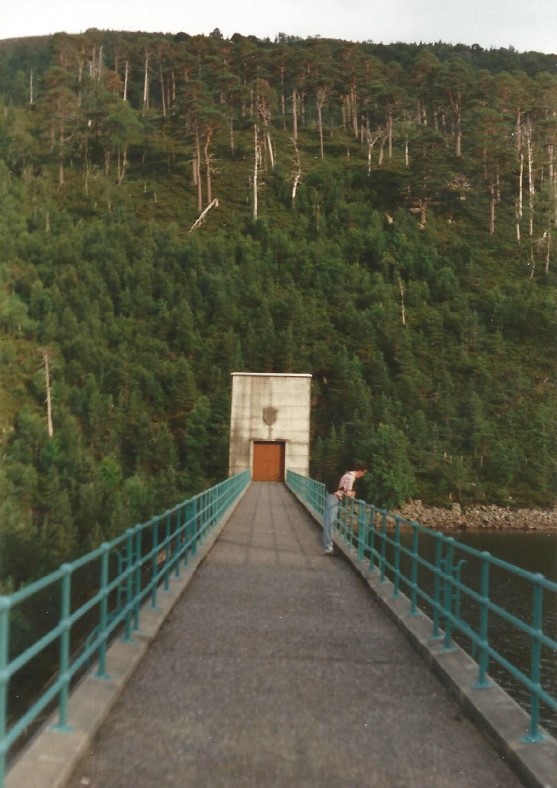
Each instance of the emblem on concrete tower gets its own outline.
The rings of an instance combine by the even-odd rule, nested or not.
[[[278,409],[271,407],[267,407],[263,409],[263,420],[266,425],[270,427],[273,426],[276,421],[278,414]]]

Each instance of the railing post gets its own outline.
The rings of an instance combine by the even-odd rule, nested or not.
[[[7,714],[9,674],[8,673],[9,651],[10,617],[11,604],[8,597],[4,596],[0,598],[0,785],[4,785],[7,752],[5,748],[4,739],[6,734],[7,724]]]
[[[139,630],[140,624],[139,618],[140,618],[141,595],[142,581],[141,575],[142,557],[142,531],[140,525],[136,525],[134,534],[135,540],[135,560],[134,583],[134,625],[133,627],[135,631]]]
[[[375,526],[375,521],[377,509],[374,505],[370,505],[371,514],[369,528],[368,535],[369,533],[369,540],[368,544],[369,554],[369,569],[373,572],[375,568],[374,566],[375,556],[375,535],[376,531]]]
[[[151,602],[151,608],[157,608],[158,576],[158,561],[159,539],[159,518],[155,517],[152,521],[153,525],[152,530],[152,576],[151,581],[152,585]]]
[[[382,510],[381,542],[380,565],[380,582],[384,582],[386,578],[385,579],[386,557],[386,542],[387,520],[387,514],[386,510]]]
[[[184,558],[184,565],[187,565],[190,555],[193,555],[193,530],[191,516],[191,503],[189,500],[184,507],[184,532],[186,547]]]
[[[192,536],[191,543],[191,555],[195,556],[197,552],[197,544],[199,537],[198,508],[198,497],[194,497],[191,501],[190,515],[191,521],[191,532]]]
[[[478,678],[474,686],[477,688],[484,688],[490,686],[490,682],[487,679],[488,666],[489,662],[488,647],[489,596],[489,585],[490,553],[482,550],[481,557],[480,598],[481,598],[480,607],[479,640],[479,658],[478,662],[479,666]]]
[[[60,567],[63,573],[61,582],[60,622],[63,628],[60,637],[59,664],[59,673],[62,683],[59,696],[58,711],[59,722],[53,727],[60,731],[67,732],[71,730],[68,721],[68,708],[70,676],[69,672],[70,660],[70,633],[71,625],[69,620],[71,613],[71,588],[72,566],[66,563]]]
[[[395,534],[394,557],[394,575],[393,598],[400,598],[400,520],[399,516],[395,516]]]
[[[433,624],[432,639],[436,640],[441,639],[440,628],[441,595],[442,581],[443,553],[443,535],[436,531],[434,535],[435,545],[435,555],[434,559],[435,563],[434,586]]]
[[[177,578],[181,576],[181,559],[183,544],[183,529],[181,523],[181,513],[182,509],[181,505],[176,505],[170,512],[170,517],[173,547],[172,555],[173,553],[174,576]]]
[[[171,512],[167,510],[165,517],[165,554],[164,577],[164,590],[169,592],[171,557],[171,536],[170,538],[171,531]]]
[[[348,528],[347,536],[347,540],[352,548],[354,544],[355,530],[355,525],[357,521],[356,502],[355,498],[350,498],[350,513],[349,520],[347,524]]]
[[[132,624],[133,602],[133,529],[129,527],[126,531],[126,607],[125,626],[123,642],[132,642]]]
[[[106,667],[107,637],[108,615],[108,594],[107,590],[109,579],[109,544],[105,542],[101,546],[102,551],[101,560],[100,587],[101,596],[99,621],[101,641],[99,648],[99,655],[97,677],[104,679],[108,678]]]
[[[412,532],[411,561],[411,604],[410,615],[414,616],[418,615],[417,607],[418,591],[418,563],[419,541],[419,527],[417,522],[411,522]]]
[[[367,506],[363,502],[359,502],[358,507],[358,559],[361,560],[364,558],[364,549],[367,543],[367,539],[368,527],[366,523]]]
[[[188,503],[185,503],[183,507],[180,508],[182,525],[181,526],[181,531],[183,539],[183,546],[184,550],[183,555],[183,566],[185,567],[188,565],[190,552],[189,534],[188,515]]]
[[[543,588],[539,582],[534,582],[533,592],[532,631],[533,629],[531,648],[531,669],[530,678],[534,688],[541,689],[541,643],[539,638],[543,630]],[[539,732],[540,704],[539,697],[536,692],[531,691],[530,700],[530,724],[528,733],[522,740],[526,742],[535,743],[544,740],[544,736]],[[535,578],[543,580],[543,575],[536,573]]]
[[[443,577],[444,575],[444,628],[445,632],[444,639],[444,650],[449,651],[453,649],[452,642],[452,623],[451,619],[452,613],[453,581],[453,568],[454,538],[449,536],[446,541],[447,545],[447,549],[445,557]]]

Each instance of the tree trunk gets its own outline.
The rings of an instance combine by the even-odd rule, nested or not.
[[[494,183],[490,183],[489,189],[490,199],[489,203],[490,205],[490,222],[489,231],[492,236],[495,232],[496,205],[496,189]]]
[[[59,157],[58,180],[58,185],[63,186],[65,181],[64,166],[64,153],[63,149],[64,143],[64,128],[61,123],[59,131],[59,152],[58,159]]]
[[[524,166],[524,155],[522,151],[520,151],[519,158],[520,158],[519,171],[519,177],[518,188],[516,225],[517,233],[517,240],[520,241],[520,225],[523,215],[523,188]]]
[[[357,104],[357,99],[356,90],[352,86],[350,96],[351,101],[352,123],[353,131],[355,139],[358,139],[359,135],[358,117]]]
[[[259,161],[259,149],[258,132],[257,123],[254,126],[254,160],[253,183],[253,221],[255,222],[258,217],[258,183]]]
[[[283,129],[286,130],[286,101],[284,89],[285,83],[284,79],[285,67],[281,63],[280,70],[281,94],[281,109],[282,121]]]
[[[53,438],[52,405],[50,375],[50,369],[49,352],[45,349],[43,352],[43,364],[45,372],[46,401],[47,411],[47,431],[49,438]]]
[[[91,169],[91,165],[88,150],[88,146],[87,142],[85,143],[84,154],[85,169],[84,174],[84,188],[85,196],[89,196],[89,177]]]
[[[321,159],[324,159],[323,127],[322,120],[322,108],[325,102],[326,92],[322,89],[318,89],[317,94],[317,117],[318,129],[320,144],[320,155]]]
[[[167,106],[165,90],[165,85],[162,59],[161,57],[159,65],[159,76],[161,92],[161,98],[162,114],[165,118],[167,114]]]
[[[456,139],[455,154],[457,158],[461,158],[462,154],[462,137],[461,116],[461,112],[459,104],[455,112],[456,126]]]
[[[123,94],[123,101],[127,101],[128,80],[129,78],[129,62],[130,61],[126,60],[125,65],[124,83]]]
[[[124,144],[121,151],[120,145],[118,145],[118,174],[117,185],[120,186],[124,179],[127,166],[127,144]]]
[[[367,145],[367,171],[368,177],[371,173],[372,153],[373,149],[377,141],[381,135],[381,131],[376,131],[373,135],[367,127],[366,131]]]
[[[201,212],[203,208],[202,181],[201,180],[201,151],[198,128],[196,124],[195,131],[195,143],[194,160],[193,165],[194,169],[193,173],[194,179],[194,183],[197,187],[197,197],[198,211]]]
[[[292,93],[292,137],[295,142],[298,138],[298,94],[295,88]]]
[[[393,152],[393,128],[394,126],[392,113],[389,113],[388,122],[388,160],[391,161]]]
[[[211,201],[203,211],[198,218],[191,227],[189,233],[196,229],[203,224],[206,216],[210,210],[214,207],[218,207],[219,204],[216,198]]]
[[[297,188],[300,182],[302,175],[302,171],[300,155],[297,144],[295,139],[291,138],[294,148],[295,154],[293,162],[294,166],[294,170],[292,175],[293,181],[292,194],[291,192],[292,201],[292,205],[294,205],[297,193]]]
[[[388,137],[388,133],[382,136],[380,148],[378,160],[378,165],[380,168],[383,164],[384,158],[384,148]]]
[[[529,234],[532,238],[534,229],[533,227],[534,221],[534,207],[535,187],[533,169],[532,127],[530,123],[528,123],[526,131],[527,156],[528,170],[528,184],[529,206]]]
[[[209,153],[209,149],[213,132],[211,129],[207,129],[203,150],[206,173],[207,203],[212,203],[212,190],[211,167],[211,157]]]
[[[149,109],[149,51],[145,49],[144,74],[144,79],[143,102],[143,109],[142,113],[143,117]]]
[[[401,302],[401,321],[403,326],[406,327],[405,306],[405,302],[404,297],[405,291],[404,284],[399,274],[398,276],[398,280]]]
[[[234,123],[234,114],[231,108],[229,118],[229,133],[230,147],[230,151],[233,155],[235,152],[235,146]]]
[[[274,170],[275,164],[274,153],[273,149],[272,142],[269,130],[267,128],[266,134],[267,150],[268,148],[271,169]]]

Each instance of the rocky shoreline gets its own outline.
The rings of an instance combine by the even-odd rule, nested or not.
[[[542,532],[557,531],[557,507],[545,509],[513,509],[491,505],[474,505],[463,507],[458,504],[453,504],[451,508],[434,507],[425,505],[419,500],[411,500],[396,512],[406,519],[412,520],[433,529],[462,531],[471,530],[509,530],[531,532]]]

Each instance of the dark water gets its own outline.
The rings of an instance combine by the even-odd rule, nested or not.
[[[543,574],[547,579],[557,583],[557,532],[547,533],[476,532],[459,534],[455,541],[479,551],[487,551],[493,556],[530,572]],[[489,599],[528,624],[532,624],[532,588],[531,583],[505,570],[492,567],[490,573]],[[530,670],[531,649],[529,637],[497,615],[489,614],[489,640],[491,645],[527,675]],[[529,712],[529,698],[527,690],[503,668],[491,660],[488,673]],[[475,590],[480,589],[480,561],[457,547],[455,551],[455,563],[462,560],[461,579],[464,584]],[[542,687],[557,698],[557,653],[545,647],[542,651]],[[557,639],[557,594],[546,591],[544,595],[543,616],[543,630],[550,638]],[[464,595],[461,602],[462,606],[461,613],[464,619],[477,624],[479,617],[478,603]],[[557,736],[557,714],[542,706],[541,722],[553,735]],[[433,561],[434,547],[432,540],[425,540],[420,546],[420,554]],[[470,653],[470,641],[460,643]],[[427,586],[427,576],[420,577],[420,582]],[[403,542],[409,547],[410,537],[406,535]],[[457,642],[461,639],[455,635]]]
[[[528,533],[524,532],[511,533],[496,531],[494,532],[478,532],[459,534],[457,540],[478,550],[487,550],[494,556],[534,573],[541,573],[548,579],[557,582],[557,532],[546,533],[532,532]]]

